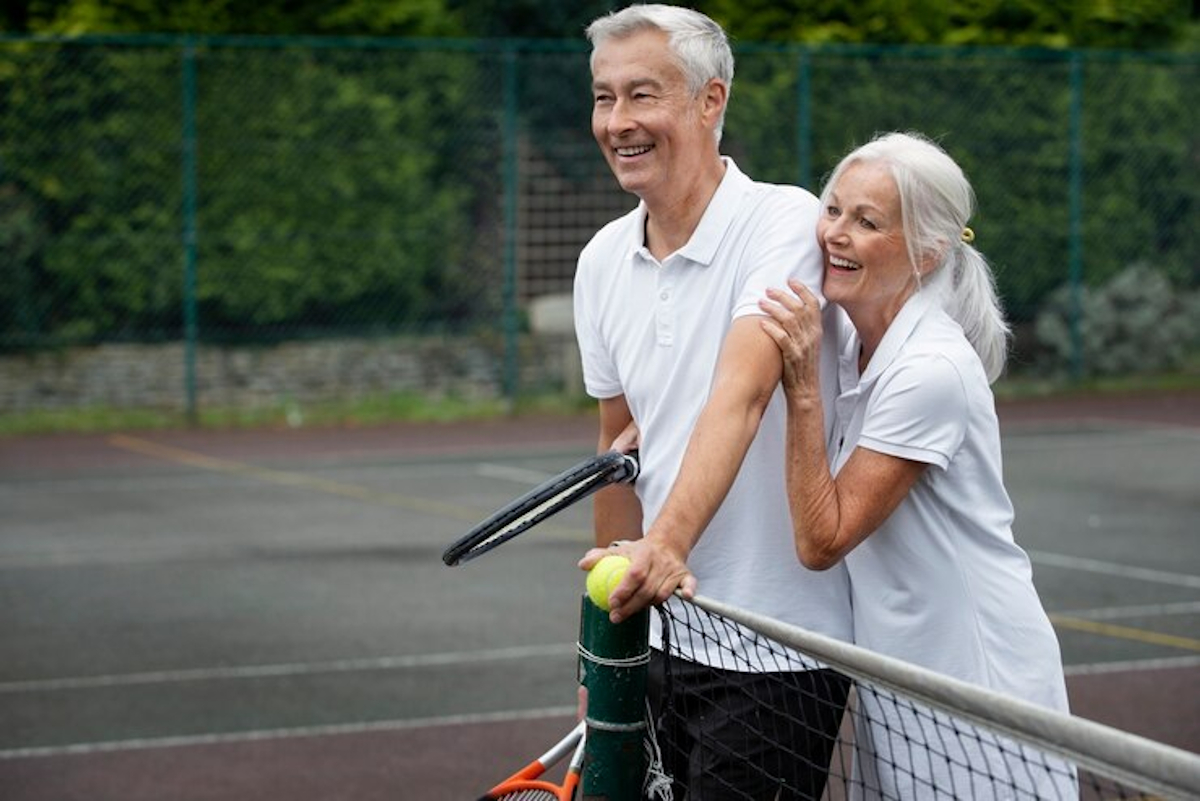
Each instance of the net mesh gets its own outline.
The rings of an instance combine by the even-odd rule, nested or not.
[[[649,670],[651,713],[667,772],[674,778],[673,799],[1129,799],[1195,797],[1200,793],[1200,757],[1069,716],[1014,702],[842,643],[779,624],[764,631],[752,615],[702,599],[690,604],[674,599],[659,609],[664,641]],[[872,665],[897,666],[901,673],[870,674]],[[836,654],[792,639],[832,643]],[[952,708],[957,695],[962,709]]]

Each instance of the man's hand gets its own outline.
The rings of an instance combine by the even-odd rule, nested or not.
[[[638,449],[640,445],[640,432],[636,424],[632,420],[621,433],[612,442],[611,449],[626,454]]]
[[[694,597],[698,582],[688,569],[682,556],[672,551],[664,544],[651,539],[642,538],[634,541],[619,541],[607,548],[595,548],[588,551],[579,563],[580,569],[589,570],[604,556],[618,554],[630,558],[630,565],[620,583],[610,595],[610,621],[615,624],[627,619],[648,606],[665,602],[678,588],[686,599]]]

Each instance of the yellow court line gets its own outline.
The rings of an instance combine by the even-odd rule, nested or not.
[[[1050,619],[1054,626],[1149,644],[1160,645],[1191,651],[1200,652],[1200,639],[1149,631],[1136,628],[1060,615],[1051,614]]]
[[[236,461],[209,456],[192,451],[124,435],[109,436],[108,442],[115,447],[147,456],[216,472],[253,478],[280,485],[322,492],[356,500],[378,503],[398,508],[446,517],[467,522],[477,522],[481,517],[478,512],[458,506],[396,493],[375,491],[367,488],[292,472],[260,467]]]

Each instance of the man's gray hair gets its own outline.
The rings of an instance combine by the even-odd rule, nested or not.
[[[717,23],[702,13],[687,8],[658,4],[639,4],[599,17],[588,26],[586,34],[593,47],[591,59],[594,63],[596,48],[608,40],[625,38],[645,30],[659,30],[667,35],[670,49],[685,78],[689,91],[696,97],[712,79],[719,79],[726,87],[726,108],[734,77],[734,58],[725,32]],[[724,109],[716,128],[716,138],[720,141],[724,120]]]

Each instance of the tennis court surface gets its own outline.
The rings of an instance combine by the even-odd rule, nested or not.
[[[106,436],[49,436],[0,440],[0,799],[469,799],[532,758],[569,728],[574,715],[578,611],[584,576],[573,566],[590,539],[588,506],[570,510],[480,559],[455,569],[442,566],[440,552],[483,516],[594,450],[595,421],[584,417],[369,429],[130,433]],[[1017,509],[1016,537],[1033,557],[1036,583],[1062,642],[1073,712],[1195,752],[1200,744],[1200,392],[1149,397],[1057,400],[1002,405],[1006,475]]]

